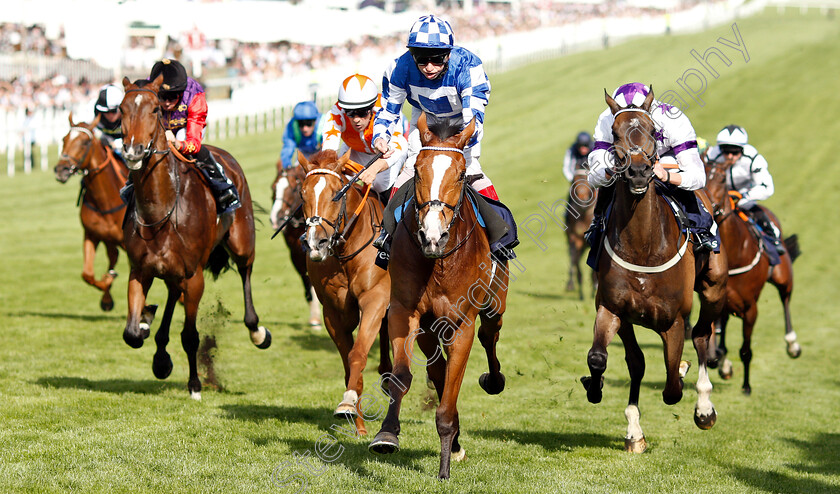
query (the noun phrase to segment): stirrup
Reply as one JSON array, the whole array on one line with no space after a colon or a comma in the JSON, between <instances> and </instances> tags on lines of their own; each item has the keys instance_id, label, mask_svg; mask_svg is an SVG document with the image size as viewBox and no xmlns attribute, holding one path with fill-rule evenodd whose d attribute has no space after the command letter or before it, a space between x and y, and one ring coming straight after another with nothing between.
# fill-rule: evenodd
<instances>
[{"instance_id":1,"label":"stirrup","mask_svg":"<svg viewBox=\"0 0 840 494\"><path fill-rule=\"evenodd\" d=\"M389 251L391 249L385 249L386 244L390 244L390 236L387 231L383 228L379 236L374 240L373 245L376 249Z\"/></svg>"},{"instance_id":2,"label":"stirrup","mask_svg":"<svg viewBox=\"0 0 840 494\"><path fill-rule=\"evenodd\" d=\"M217 214L225 214L234 211L242 206L237 194L233 188L229 188L222 192L217 198Z\"/></svg>"}]
</instances>

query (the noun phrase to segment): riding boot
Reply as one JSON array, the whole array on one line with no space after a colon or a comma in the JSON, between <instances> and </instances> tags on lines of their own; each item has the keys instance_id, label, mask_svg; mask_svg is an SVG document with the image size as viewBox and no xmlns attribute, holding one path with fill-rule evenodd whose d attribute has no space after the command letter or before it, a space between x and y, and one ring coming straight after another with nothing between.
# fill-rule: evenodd
<instances>
[{"instance_id":1,"label":"riding boot","mask_svg":"<svg viewBox=\"0 0 840 494\"><path fill-rule=\"evenodd\" d=\"M594 242L590 240L605 228L604 222L606 210L612 200L614 188L611 184L610 186L601 187L598 192L595 206L593 219L591 224L584 234L585 240L592 246Z\"/></svg>"},{"instance_id":2,"label":"riding boot","mask_svg":"<svg viewBox=\"0 0 840 494\"><path fill-rule=\"evenodd\" d=\"M235 186L231 180L227 177L222 166L216 160L206 147L202 147L200 151L195 155L198 165L206 175L210 181L210 185L215 197L217 205L217 214L223 214L233 211L242 206Z\"/></svg>"},{"instance_id":3,"label":"riding boot","mask_svg":"<svg viewBox=\"0 0 840 494\"><path fill-rule=\"evenodd\" d=\"M379 250L386 253L390 253L391 243L391 237L383 226L381 229L380 235L373 241L373 246Z\"/></svg>"},{"instance_id":4,"label":"riding boot","mask_svg":"<svg viewBox=\"0 0 840 494\"><path fill-rule=\"evenodd\" d=\"M780 238L780 233L777 227L772 223L764 210L757 205L750 209L749 211L757 225L761 229L763 234L769 239L771 239L774 245L780 254L785 252L783 243Z\"/></svg>"},{"instance_id":5,"label":"riding boot","mask_svg":"<svg viewBox=\"0 0 840 494\"><path fill-rule=\"evenodd\" d=\"M129 173L129 176L124 186L120 189L119 194L124 204L129 204L134 194L133 190L134 186L132 177Z\"/></svg>"}]
</instances>

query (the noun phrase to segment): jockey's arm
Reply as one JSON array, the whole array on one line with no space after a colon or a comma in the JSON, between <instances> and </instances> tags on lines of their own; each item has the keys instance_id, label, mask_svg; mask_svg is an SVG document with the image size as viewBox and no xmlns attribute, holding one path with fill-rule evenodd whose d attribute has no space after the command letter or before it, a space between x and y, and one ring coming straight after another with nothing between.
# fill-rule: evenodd
<instances>
[{"instance_id":1,"label":"jockey's arm","mask_svg":"<svg viewBox=\"0 0 840 494\"><path fill-rule=\"evenodd\" d=\"M322 150L334 150L338 151L343 142L342 137L342 126L340 126L342 110L335 104L334 104L328 115L328 119L325 125L324 131L322 135Z\"/></svg>"},{"instance_id":2,"label":"jockey's arm","mask_svg":"<svg viewBox=\"0 0 840 494\"><path fill-rule=\"evenodd\" d=\"M383 158L390 158L393 152L389 144L401 115L401 108L407 97L407 79L404 69L397 70L397 61L395 60L386 70L383 76L381 99L383 107L375 116L373 131L373 146L379 151L383 153Z\"/></svg>"},{"instance_id":3,"label":"jockey's arm","mask_svg":"<svg viewBox=\"0 0 840 494\"><path fill-rule=\"evenodd\" d=\"M208 110L205 93L201 92L194 96L188 107L186 127L186 136L184 141L180 145L179 151L189 154L195 154L201 149L202 133L206 125L206 121Z\"/></svg>"},{"instance_id":4,"label":"jockey's arm","mask_svg":"<svg viewBox=\"0 0 840 494\"><path fill-rule=\"evenodd\" d=\"M696 146L680 151L676 156L680 169L679 173L670 173L670 183L676 185L682 189L692 191L705 187L706 179L705 168ZM667 176L667 172L662 174Z\"/></svg>"},{"instance_id":5,"label":"jockey's arm","mask_svg":"<svg viewBox=\"0 0 840 494\"><path fill-rule=\"evenodd\" d=\"M283 135L283 147L280 156L280 160L282 163L282 168L287 169L294 165L295 153L297 149L297 144L294 139L294 135L292 126L296 125L295 120L291 120L288 124Z\"/></svg>"},{"instance_id":6,"label":"jockey's arm","mask_svg":"<svg viewBox=\"0 0 840 494\"><path fill-rule=\"evenodd\" d=\"M774 194L774 185L772 176L769 171L767 161L760 153L753 161L751 165L751 188L743 193L743 197L738 203L739 207L743 206L747 203L766 200Z\"/></svg>"},{"instance_id":7,"label":"jockey's arm","mask_svg":"<svg viewBox=\"0 0 840 494\"><path fill-rule=\"evenodd\" d=\"M570 147L566 152L564 156L563 173L566 179L571 183L574 177L574 160L572 154L572 150Z\"/></svg>"}]
</instances>

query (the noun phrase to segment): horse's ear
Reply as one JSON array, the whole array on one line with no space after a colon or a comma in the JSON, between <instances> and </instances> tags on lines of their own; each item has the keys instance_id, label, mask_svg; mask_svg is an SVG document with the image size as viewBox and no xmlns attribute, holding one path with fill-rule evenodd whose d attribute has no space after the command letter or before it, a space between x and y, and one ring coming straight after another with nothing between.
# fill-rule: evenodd
<instances>
[{"instance_id":1,"label":"horse's ear","mask_svg":"<svg viewBox=\"0 0 840 494\"><path fill-rule=\"evenodd\" d=\"M417 129L418 127L421 143L424 145L432 140L433 134L429 131L427 123L427 117L424 111L419 118L417 124Z\"/></svg>"},{"instance_id":2,"label":"horse's ear","mask_svg":"<svg viewBox=\"0 0 840 494\"><path fill-rule=\"evenodd\" d=\"M641 108L645 111L649 111L652 104L654 100L654 94L652 85L651 84L649 93L645 99L643 103Z\"/></svg>"},{"instance_id":3,"label":"horse's ear","mask_svg":"<svg viewBox=\"0 0 840 494\"><path fill-rule=\"evenodd\" d=\"M474 116L470 122L457 136L457 141L456 145L459 149L463 149L472 137L475 131L476 125L476 117Z\"/></svg>"},{"instance_id":4,"label":"horse's ear","mask_svg":"<svg viewBox=\"0 0 840 494\"><path fill-rule=\"evenodd\" d=\"M149 89L157 93L164 79L163 74L162 72L157 78L156 77L149 86Z\"/></svg>"},{"instance_id":5,"label":"horse's ear","mask_svg":"<svg viewBox=\"0 0 840 494\"><path fill-rule=\"evenodd\" d=\"M70 126L73 127L75 126L75 124L73 120L73 112L71 111L68 118Z\"/></svg>"},{"instance_id":6,"label":"horse's ear","mask_svg":"<svg viewBox=\"0 0 840 494\"><path fill-rule=\"evenodd\" d=\"M102 118L102 114L98 113L94 119L88 126L89 130L93 130L98 124Z\"/></svg>"},{"instance_id":7,"label":"horse's ear","mask_svg":"<svg viewBox=\"0 0 840 494\"><path fill-rule=\"evenodd\" d=\"M346 164L350 161L350 157L351 149L348 149L345 154L338 158L337 163L337 167L335 171L341 172Z\"/></svg>"},{"instance_id":8,"label":"horse's ear","mask_svg":"<svg viewBox=\"0 0 840 494\"><path fill-rule=\"evenodd\" d=\"M311 167L311 164L302 153L298 150L296 153L297 155L297 159L299 164L303 169L304 171L308 172L310 167Z\"/></svg>"},{"instance_id":9,"label":"horse's ear","mask_svg":"<svg viewBox=\"0 0 840 494\"><path fill-rule=\"evenodd\" d=\"M124 77L122 81L125 91L126 89L127 91L132 84L128 77Z\"/></svg>"},{"instance_id":10,"label":"horse's ear","mask_svg":"<svg viewBox=\"0 0 840 494\"><path fill-rule=\"evenodd\" d=\"M604 89L605 99L605 100L613 115L618 111L621 109L620 105L613 99L607 91L608 90Z\"/></svg>"}]
</instances>

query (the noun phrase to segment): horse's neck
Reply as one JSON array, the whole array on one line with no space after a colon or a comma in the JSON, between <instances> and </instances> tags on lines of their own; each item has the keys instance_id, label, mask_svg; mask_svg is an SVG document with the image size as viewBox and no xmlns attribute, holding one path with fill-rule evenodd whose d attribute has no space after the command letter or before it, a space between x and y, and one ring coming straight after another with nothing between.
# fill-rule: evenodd
<instances>
[{"instance_id":1,"label":"horse's neck","mask_svg":"<svg viewBox=\"0 0 840 494\"><path fill-rule=\"evenodd\" d=\"M134 176L136 209L141 212L145 221L150 221L171 210L177 195L178 165L170 154L160 155L153 154L148 158L144 159L145 162L139 176Z\"/></svg>"},{"instance_id":2,"label":"horse's neck","mask_svg":"<svg viewBox=\"0 0 840 494\"><path fill-rule=\"evenodd\" d=\"M370 241L373 234L373 224L381 224L381 213L378 218L373 218L374 211L375 207L370 204L361 205L363 201L377 200L372 196L373 192L367 198L355 187L351 187L346 194L347 200L346 205L345 220L341 226L342 232L348 227L347 222L352 220L353 214L360 205L362 206L350 230L346 232L345 243L343 247L343 254L349 254L363 247L365 243Z\"/></svg>"},{"instance_id":3,"label":"horse's neck","mask_svg":"<svg viewBox=\"0 0 840 494\"><path fill-rule=\"evenodd\" d=\"M108 163L108 153L100 141L96 138L92 143L92 149L89 168L91 171L87 176L84 184L90 201L101 208L106 208L114 203L114 199L117 195L124 182L119 176L112 163Z\"/></svg>"},{"instance_id":4,"label":"horse's neck","mask_svg":"<svg viewBox=\"0 0 840 494\"><path fill-rule=\"evenodd\" d=\"M612 206L612 219L608 228L611 237L618 244L613 246L617 250L637 252L641 255L657 252L667 245L668 234L675 228L675 223L669 210L663 216L661 203L652 183L642 198L638 199L632 194L626 186L620 184L615 193L615 199Z\"/></svg>"}]
</instances>

